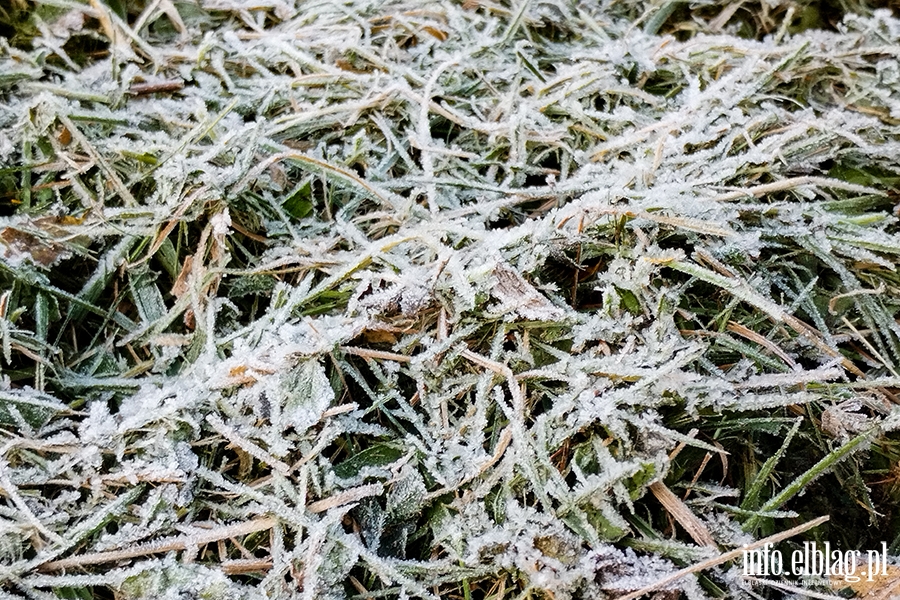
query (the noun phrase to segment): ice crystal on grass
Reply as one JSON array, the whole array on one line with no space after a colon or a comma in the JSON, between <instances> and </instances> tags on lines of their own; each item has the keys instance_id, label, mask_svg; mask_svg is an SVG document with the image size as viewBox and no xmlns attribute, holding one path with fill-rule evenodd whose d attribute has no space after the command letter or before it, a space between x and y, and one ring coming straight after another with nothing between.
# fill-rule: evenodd
<instances>
[{"instance_id":1,"label":"ice crystal on grass","mask_svg":"<svg viewBox=\"0 0 900 600\"><path fill-rule=\"evenodd\" d=\"M886 11L833 19L828 30L796 28L794 4L720 4L404 2L155 2L142 7L36 0L0 12L0 25L17 33L0 44L0 593L12 597L115 595L124 598L506 597L611 598L651 585L687 564L711 558L841 505L849 544L865 549L891 522L897 491L885 484L895 467L900 305L897 288L900 77L895 66L900 24ZM662 593L695 598L745 592L730 567L715 565L670 583Z\"/></svg>"},{"instance_id":2,"label":"ice crystal on grass","mask_svg":"<svg viewBox=\"0 0 900 600\"><path fill-rule=\"evenodd\" d=\"M238 598L250 600L267 597L259 590L254 590L252 586L242 585L231 580L219 570L207 568L200 565L187 565L171 560L153 561L141 573L132 575L122 580L119 587L123 598L138 600L145 598L176 599L188 596L206 598L213 600L224 600ZM82 585L89 584L86 580Z\"/></svg>"}]
</instances>

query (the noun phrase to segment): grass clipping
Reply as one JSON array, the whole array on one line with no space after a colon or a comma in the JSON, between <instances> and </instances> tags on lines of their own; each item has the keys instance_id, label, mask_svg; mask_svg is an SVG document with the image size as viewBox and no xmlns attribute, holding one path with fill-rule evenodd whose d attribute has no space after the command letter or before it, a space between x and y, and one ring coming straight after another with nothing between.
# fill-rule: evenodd
<instances>
[{"instance_id":1,"label":"grass clipping","mask_svg":"<svg viewBox=\"0 0 900 600\"><path fill-rule=\"evenodd\" d=\"M3 598L361 598L615 598L663 581L672 597L740 596L751 586L731 559L742 545L813 522L816 536L848 550L900 545L896 395L900 352L896 185L900 178L900 23L886 12L844 17L831 31L796 28L793 4L669 4L541 2L488 3L154 1L126 12L119 3L15 0L0 16L9 35L0 39L0 575Z\"/></svg>"}]
</instances>

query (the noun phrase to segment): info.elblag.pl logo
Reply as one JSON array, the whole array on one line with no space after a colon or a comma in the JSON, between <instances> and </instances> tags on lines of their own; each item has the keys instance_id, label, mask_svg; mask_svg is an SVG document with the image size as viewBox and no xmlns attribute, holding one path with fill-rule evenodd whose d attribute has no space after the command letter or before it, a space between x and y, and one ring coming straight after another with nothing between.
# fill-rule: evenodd
<instances>
[{"instance_id":1,"label":"info.elblag.pl logo","mask_svg":"<svg viewBox=\"0 0 900 600\"><path fill-rule=\"evenodd\" d=\"M887 554L887 543L882 541L882 550L868 550L863 557L863 551L855 550L842 551L838 549L831 549L830 542L825 542L820 549L818 542L804 542L803 547L792 551L788 561L780 550L773 548L773 544L766 544L761 548L745 551L743 555L743 572L745 576L753 577L766 576L791 576L801 578L820 578L831 579L840 578L849 583L859 582L863 578L871 582L876 578L888 575ZM864 571L859 569L865 565Z\"/></svg>"}]
</instances>

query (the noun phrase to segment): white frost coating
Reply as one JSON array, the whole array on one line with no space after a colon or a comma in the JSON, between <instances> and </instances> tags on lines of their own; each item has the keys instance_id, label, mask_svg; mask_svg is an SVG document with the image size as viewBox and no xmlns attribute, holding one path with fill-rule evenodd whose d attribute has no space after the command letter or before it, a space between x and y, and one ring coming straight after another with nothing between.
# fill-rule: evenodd
<instances>
[{"instance_id":1,"label":"white frost coating","mask_svg":"<svg viewBox=\"0 0 900 600\"><path fill-rule=\"evenodd\" d=\"M2 55L4 106L0 106L0 167L40 160L31 179L60 186L36 189L31 206L48 201L59 222L21 215L0 218L0 258L23 303L40 293L53 298L51 332L44 341L26 327L37 318L33 303L3 324L4 351L22 364L49 361L42 393L0 373L3 469L22 491L52 486L51 494L20 494L33 518L9 502L0 507L0 573L35 588L112 585L122 597L334 598L378 592L402 598L460 594L461 585L499 575L558 599L611 597L653 582L676 569L668 560L612 545L633 532L629 521L648 485L665 477L677 441L715 450L683 433L709 411L754 414L829 400L823 419L836 439L869 427L895 430L900 417L831 400L849 394L840 357L824 351L856 338L833 324L851 318L880 356L858 362L867 369L895 369L899 331L884 295L844 265L895 271L898 218L883 206L875 212L830 164L894 165L900 149L891 119L900 118L900 73L894 60L881 58L859 70L846 104L795 106L778 91L791 57L806 65L900 43L900 22L886 13L844 20L844 33L810 32L762 42L699 34L684 42L645 34L617 12L641 8L633 3L515 3L522 19L462 3L310 3L205 0L197 6L225 24L199 38L206 23L164 1L148 19L189 20L178 46L157 41L156 26L142 28L82 69L44 68L46 55ZM99 565L88 575L38 573L25 558L33 550L48 560L157 542L176 532L196 533L270 517L279 529L239 540L165 556L142 555L130 566ZM715 506L738 493L704 477L692 490L690 509L723 546L751 542L738 517ZM17 231L56 245L50 249L91 264L90 275L60 287L54 270L40 266L34 244L12 243ZM131 323L127 280L143 268L171 314ZM67 319L103 329L94 346L54 357L44 349ZM831 271L797 283L773 267L787 239ZM70 11L44 29L40 52L58 52L91 22ZM224 575L260 555L269 573L258 588ZM756 310L758 330L778 351L734 330L732 315ZM111 175L132 172L125 191L145 190L141 206L126 206ZM717 295L721 314L691 314L692 294ZM742 582L719 568L710 574L736 595ZM192 289L181 308L172 283L183 274ZM142 92L140 86L172 80L178 92ZM690 599L704 597L695 579L676 584ZM543 28L561 31L561 40L537 43ZM117 293L117 310L90 310ZM815 332L790 330L790 318L803 319ZM356 487L384 492L363 497L341 495ZM59 117L78 125L66 143ZM664 550L681 551L688 542L674 540ZM682 411L677 427L662 416ZM37 538L35 520L53 535Z\"/></svg>"}]
</instances>

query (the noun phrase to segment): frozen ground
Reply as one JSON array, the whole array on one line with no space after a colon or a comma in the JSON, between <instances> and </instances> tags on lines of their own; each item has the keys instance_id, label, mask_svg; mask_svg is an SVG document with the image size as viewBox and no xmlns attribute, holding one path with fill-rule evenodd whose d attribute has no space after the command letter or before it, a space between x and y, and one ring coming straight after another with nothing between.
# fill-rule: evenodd
<instances>
[{"instance_id":1,"label":"frozen ground","mask_svg":"<svg viewBox=\"0 0 900 600\"><path fill-rule=\"evenodd\" d=\"M540 1L505 2L156 1L129 6L70 0L15 1L0 14L7 39L0 38L0 508L0 598L613 598L655 583L678 570L829 514L832 521L793 537L864 549L900 543L896 396L900 355L897 201L900 147L900 23L886 11L829 20L799 5ZM671 584L688 598L752 597L737 560L698 569ZM778 598L783 592L760 587L752 593Z\"/></svg>"}]
</instances>

